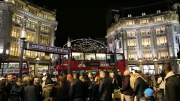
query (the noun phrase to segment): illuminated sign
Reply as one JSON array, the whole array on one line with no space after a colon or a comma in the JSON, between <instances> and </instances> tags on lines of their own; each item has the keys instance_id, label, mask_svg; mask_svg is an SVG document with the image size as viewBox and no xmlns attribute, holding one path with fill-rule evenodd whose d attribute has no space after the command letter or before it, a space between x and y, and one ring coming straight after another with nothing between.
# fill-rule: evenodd
<instances>
[{"instance_id":1,"label":"illuminated sign","mask_svg":"<svg viewBox=\"0 0 180 101\"><path fill-rule=\"evenodd\" d=\"M44 45L33 43L28 43L27 46L27 50L31 50L45 52L55 53L62 54L68 54L69 52L69 50L67 49L56 47Z\"/></svg>"}]
</instances>

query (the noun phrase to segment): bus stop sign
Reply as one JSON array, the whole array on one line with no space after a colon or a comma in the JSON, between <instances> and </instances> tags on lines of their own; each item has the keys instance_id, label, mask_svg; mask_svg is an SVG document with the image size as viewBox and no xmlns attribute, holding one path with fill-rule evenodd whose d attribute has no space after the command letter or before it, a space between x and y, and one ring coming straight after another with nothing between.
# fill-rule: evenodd
<instances>
[{"instance_id":1,"label":"bus stop sign","mask_svg":"<svg viewBox=\"0 0 180 101\"><path fill-rule=\"evenodd\" d=\"M62 48L58 47L56 47L44 45L33 43L27 43L27 45L26 49L29 50L37 51L46 52L52 53L63 54L69 54L69 50L67 49Z\"/></svg>"}]
</instances>

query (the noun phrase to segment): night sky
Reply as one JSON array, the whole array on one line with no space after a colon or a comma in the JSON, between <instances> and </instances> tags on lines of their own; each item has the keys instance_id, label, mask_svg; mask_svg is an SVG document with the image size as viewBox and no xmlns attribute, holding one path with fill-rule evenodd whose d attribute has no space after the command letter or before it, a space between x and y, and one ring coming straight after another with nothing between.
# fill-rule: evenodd
<instances>
[{"instance_id":1,"label":"night sky","mask_svg":"<svg viewBox=\"0 0 180 101\"><path fill-rule=\"evenodd\" d=\"M56 36L55 45L59 47L62 47L66 43L69 36L71 39L84 38L104 38L106 35L106 10L112 5L124 6L125 7L138 6L146 4L154 3L160 1L165 1L163 0L34 0L30 0L35 4L44 7L44 6L48 9L52 10L53 9L57 9L57 14L58 28L56 32Z\"/></svg>"}]
</instances>

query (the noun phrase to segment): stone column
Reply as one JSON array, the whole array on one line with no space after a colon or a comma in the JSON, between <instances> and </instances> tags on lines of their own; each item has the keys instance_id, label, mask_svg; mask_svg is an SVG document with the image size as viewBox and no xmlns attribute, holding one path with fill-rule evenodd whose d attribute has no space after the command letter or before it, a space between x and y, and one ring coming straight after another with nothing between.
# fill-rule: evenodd
<instances>
[{"instance_id":1,"label":"stone column","mask_svg":"<svg viewBox=\"0 0 180 101\"><path fill-rule=\"evenodd\" d=\"M157 62L154 62L154 64L155 74L159 74L159 67Z\"/></svg>"},{"instance_id":2,"label":"stone column","mask_svg":"<svg viewBox=\"0 0 180 101\"><path fill-rule=\"evenodd\" d=\"M38 75L38 73L39 63L37 61L35 64L34 70L34 74L37 75Z\"/></svg>"},{"instance_id":3,"label":"stone column","mask_svg":"<svg viewBox=\"0 0 180 101\"><path fill-rule=\"evenodd\" d=\"M140 59L141 58L142 60L142 46L141 48L142 45L141 40L140 36L141 38L140 34L140 30L138 29L136 30L137 40L137 51L138 59Z\"/></svg>"},{"instance_id":4,"label":"stone column","mask_svg":"<svg viewBox=\"0 0 180 101\"><path fill-rule=\"evenodd\" d=\"M143 68L142 62L139 62L139 67L141 72L144 73Z\"/></svg>"},{"instance_id":5,"label":"stone column","mask_svg":"<svg viewBox=\"0 0 180 101\"><path fill-rule=\"evenodd\" d=\"M122 47L124 55L126 60L128 59L128 55L127 44L127 34L125 30L121 30L122 32Z\"/></svg>"},{"instance_id":6,"label":"stone column","mask_svg":"<svg viewBox=\"0 0 180 101\"><path fill-rule=\"evenodd\" d=\"M40 44L40 31L41 23L42 22L38 21L36 31L36 43Z\"/></svg>"},{"instance_id":7,"label":"stone column","mask_svg":"<svg viewBox=\"0 0 180 101\"><path fill-rule=\"evenodd\" d=\"M166 28L167 36L166 36L168 44L168 46L169 54L170 58L174 58L174 52L173 48L174 46L174 42L173 38L174 36L172 34L172 30L171 25L167 25Z\"/></svg>"},{"instance_id":8,"label":"stone column","mask_svg":"<svg viewBox=\"0 0 180 101\"><path fill-rule=\"evenodd\" d=\"M49 36L50 40L50 46L54 46L55 34L55 28L53 24L51 27L50 38Z\"/></svg>"}]
</instances>

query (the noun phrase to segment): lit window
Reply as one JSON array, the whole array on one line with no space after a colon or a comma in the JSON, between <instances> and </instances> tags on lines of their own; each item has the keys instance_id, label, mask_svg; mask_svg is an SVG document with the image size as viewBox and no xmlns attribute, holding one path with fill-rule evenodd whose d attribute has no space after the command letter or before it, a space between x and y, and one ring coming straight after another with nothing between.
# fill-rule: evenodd
<instances>
[{"instance_id":1,"label":"lit window","mask_svg":"<svg viewBox=\"0 0 180 101\"><path fill-rule=\"evenodd\" d=\"M158 59L165 59L169 58L168 50L167 49L165 50L158 50Z\"/></svg>"},{"instance_id":2,"label":"lit window","mask_svg":"<svg viewBox=\"0 0 180 101\"><path fill-rule=\"evenodd\" d=\"M12 29L11 36L17 38L21 37L20 36L20 29L16 27L13 26Z\"/></svg>"},{"instance_id":3,"label":"lit window","mask_svg":"<svg viewBox=\"0 0 180 101\"><path fill-rule=\"evenodd\" d=\"M132 17L132 15L130 14L128 14L128 17Z\"/></svg>"},{"instance_id":4,"label":"lit window","mask_svg":"<svg viewBox=\"0 0 180 101\"><path fill-rule=\"evenodd\" d=\"M135 52L129 52L128 55L128 60L137 60L137 53Z\"/></svg>"},{"instance_id":5,"label":"lit window","mask_svg":"<svg viewBox=\"0 0 180 101\"><path fill-rule=\"evenodd\" d=\"M128 47L136 47L137 45L136 43L136 39L130 39L128 40L127 41Z\"/></svg>"},{"instance_id":6,"label":"lit window","mask_svg":"<svg viewBox=\"0 0 180 101\"><path fill-rule=\"evenodd\" d=\"M26 32L26 40L29 41L34 42L35 40L35 34L32 32Z\"/></svg>"},{"instance_id":7,"label":"lit window","mask_svg":"<svg viewBox=\"0 0 180 101\"><path fill-rule=\"evenodd\" d=\"M143 38L142 41L142 45L143 47L147 47L151 46L151 39L149 38Z\"/></svg>"},{"instance_id":8,"label":"lit window","mask_svg":"<svg viewBox=\"0 0 180 101\"><path fill-rule=\"evenodd\" d=\"M145 11L143 14L142 12L142 16L145 16L146 15Z\"/></svg>"},{"instance_id":9,"label":"lit window","mask_svg":"<svg viewBox=\"0 0 180 101\"><path fill-rule=\"evenodd\" d=\"M142 19L144 20L140 20L140 24L148 24L149 22L149 20L147 19Z\"/></svg>"},{"instance_id":10,"label":"lit window","mask_svg":"<svg viewBox=\"0 0 180 101\"><path fill-rule=\"evenodd\" d=\"M156 34L165 34L165 28L157 28L156 30Z\"/></svg>"},{"instance_id":11,"label":"lit window","mask_svg":"<svg viewBox=\"0 0 180 101\"><path fill-rule=\"evenodd\" d=\"M47 44L48 46L49 42L49 36L48 35L40 34L40 43L43 44Z\"/></svg>"},{"instance_id":12,"label":"lit window","mask_svg":"<svg viewBox=\"0 0 180 101\"><path fill-rule=\"evenodd\" d=\"M157 13L160 13L161 11L162 10L157 10Z\"/></svg>"},{"instance_id":13,"label":"lit window","mask_svg":"<svg viewBox=\"0 0 180 101\"><path fill-rule=\"evenodd\" d=\"M128 21L127 20L126 25L134 25L134 21Z\"/></svg>"},{"instance_id":14,"label":"lit window","mask_svg":"<svg viewBox=\"0 0 180 101\"><path fill-rule=\"evenodd\" d=\"M157 22L164 21L164 17L160 16L159 17L155 17L154 19L156 23Z\"/></svg>"},{"instance_id":15,"label":"lit window","mask_svg":"<svg viewBox=\"0 0 180 101\"><path fill-rule=\"evenodd\" d=\"M162 37L157 37L156 40L157 40L157 44L158 46L161 45L167 45L167 41L166 36L160 36Z\"/></svg>"},{"instance_id":16,"label":"lit window","mask_svg":"<svg viewBox=\"0 0 180 101\"><path fill-rule=\"evenodd\" d=\"M10 42L10 47L9 51L10 49L9 53L10 55L15 56L19 56L19 50L18 52L19 46L19 44L18 43L13 41L14 42Z\"/></svg>"},{"instance_id":17,"label":"lit window","mask_svg":"<svg viewBox=\"0 0 180 101\"><path fill-rule=\"evenodd\" d=\"M12 21L19 24L21 23L21 17L17 16L18 15L13 15L12 17Z\"/></svg>"},{"instance_id":18,"label":"lit window","mask_svg":"<svg viewBox=\"0 0 180 101\"><path fill-rule=\"evenodd\" d=\"M35 29L36 27L36 23L32 21L28 21L30 20L26 21L26 27Z\"/></svg>"},{"instance_id":19,"label":"lit window","mask_svg":"<svg viewBox=\"0 0 180 101\"><path fill-rule=\"evenodd\" d=\"M141 36L144 36L152 34L148 31L141 31Z\"/></svg>"},{"instance_id":20,"label":"lit window","mask_svg":"<svg viewBox=\"0 0 180 101\"><path fill-rule=\"evenodd\" d=\"M41 25L41 26L40 30L45 32L49 32L50 30L49 31L50 27L49 26Z\"/></svg>"},{"instance_id":21,"label":"lit window","mask_svg":"<svg viewBox=\"0 0 180 101\"><path fill-rule=\"evenodd\" d=\"M24 52L24 56L31 58L36 58L36 52L35 51L25 50Z\"/></svg>"},{"instance_id":22,"label":"lit window","mask_svg":"<svg viewBox=\"0 0 180 101\"><path fill-rule=\"evenodd\" d=\"M152 57L152 51L143 51L142 56L144 60L152 60L153 55Z\"/></svg>"},{"instance_id":23,"label":"lit window","mask_svg":"<svg viewBox=\"0 0 180 101\"><path fill-rule=\"evenodd\" d=\"M127 32L127 36L136 36L136 32L134 31L130 32Z\"/></svg>"}]
</instances>

